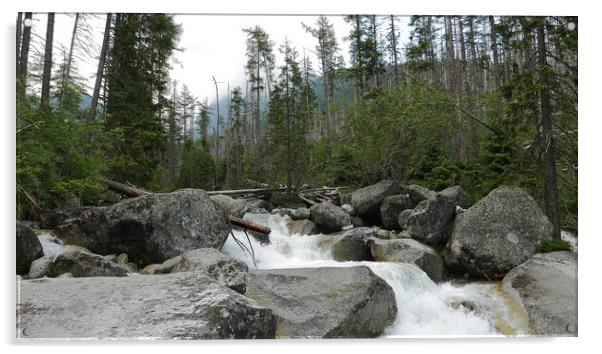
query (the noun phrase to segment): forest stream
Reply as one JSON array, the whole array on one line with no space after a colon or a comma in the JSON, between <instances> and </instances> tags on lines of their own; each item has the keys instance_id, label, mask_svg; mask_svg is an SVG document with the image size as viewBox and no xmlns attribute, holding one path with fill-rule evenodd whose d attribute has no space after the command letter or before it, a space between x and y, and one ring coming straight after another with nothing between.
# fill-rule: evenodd
<instances>
[{"instance_id":1,"label":"forest stream","mask_svg":"<svg viewBox=\"0 0 602 354\"><path fill-rule=\"evenodd\" d=\"M472 335L529 335L528 317L522 308L499 291L500 282L489 282L481 281L460 283L452 282L435 283L419 268L413 264L386 262L341 262L335 261L329 248L324 247L327 239L332 236L324 235L302 236L289 233L286 223L286 218L279 215L261 214L246 214L245 219L268 225L271 229L271 244L262 246L255 239L250 238L255 254L255 262L260 269L332 267L348 267L364 265L386 281L394 289L398 311L396 321L385 330L384 336L391 337L441 335L464 335L468 333ZM256 267L249 253L243 251L230 236L222 250L225 254L244 262L251 268ZM239 239L245 239L243 231L233 231Z\"/></svg>"}]
</instances>

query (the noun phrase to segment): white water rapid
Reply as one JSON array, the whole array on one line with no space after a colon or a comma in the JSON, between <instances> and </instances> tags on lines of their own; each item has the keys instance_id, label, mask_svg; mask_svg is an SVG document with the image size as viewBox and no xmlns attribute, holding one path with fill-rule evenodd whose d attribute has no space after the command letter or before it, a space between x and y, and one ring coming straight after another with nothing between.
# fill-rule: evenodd
<instances>
[{"instance_id":1,"label":"white water rapid","mask_svg":"<svg viewBox=\"0 0 602 354\"><path fill-rule=\"evenodd\" d=\"M257 268L264 269L287 268L368 266L373 272L385 280L395 291L398 313L395 322L385 330L385 337L454 336L469 336L524 335L528 334L528 322L519 306L503 295L499 290L499 282L476 282L457 284L448 282L439 284L432 282L423 271L413 264L382 262L339 262L334 260L329 247L324 247L329 236L317 235L308 236L290 235L286 223L288 217L264 214L246 214L245 219L269 226L272 231L270 235L271 243L263 247L251 237ZM230 236L221 251L246 263L251 268L255 268L251 256L242 250ZM234 231L237 238L247 244L246 237L243 232Z\"/></svg>"}]
</instances>

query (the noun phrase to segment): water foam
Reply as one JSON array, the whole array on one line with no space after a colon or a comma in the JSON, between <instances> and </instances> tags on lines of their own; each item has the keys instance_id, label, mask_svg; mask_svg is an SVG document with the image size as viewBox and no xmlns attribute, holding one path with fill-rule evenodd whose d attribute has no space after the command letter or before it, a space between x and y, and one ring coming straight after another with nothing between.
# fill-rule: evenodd
<instances>
[{"instance_id":1,"label":"water foam","mask_svg":"<svg viewBox=\"0 0 602 354\"><path fill-rule=\"evenodd\" d=\"M345 267L363 265L367 266L376 274L385 280L394 289L398 311L395 322L385 330L385 337L463 335L470 336L474 335L527 334L522 321L514 316L506 299L498 290L498 282L481 282L461 284L444 283L436 284L419 268L413 264L382 262L339 262L334 260L330 250L320 246L320 240L333 236L321 235L304 236L296 235L289 235L287 224L288 218L277 215L247 214L245 219L268 225L272 230L270 236L271 244L263 246L251 237L257 269L323 267ZM221 251L243 262L253 268L253 258L241 249L230 236ZM246 237L242 231L234 231L236 238L246 243Z\"/></svg>"}]
</instances>

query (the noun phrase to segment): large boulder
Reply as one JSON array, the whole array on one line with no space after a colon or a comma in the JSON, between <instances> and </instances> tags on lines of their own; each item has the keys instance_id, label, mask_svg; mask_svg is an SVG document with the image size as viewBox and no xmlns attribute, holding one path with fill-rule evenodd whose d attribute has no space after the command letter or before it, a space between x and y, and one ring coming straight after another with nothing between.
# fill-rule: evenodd
<instances>
[{"instance_id":1,"label":"large boulder","mask_svg":"<svg viewBox=\"0 0 602 354\"><path fill-rule=\"evenodd\" d=\"M525 262L510 271L504 278L502 284L502 289L523 306L528 315L530 324L537 334L548 336L577 336L578 329L577 318L577 254L567 251L559 251L545 254L537 254Z\"/></svg>"},{"instance_id":2,"label":"large boulder","mask_svg":"<svg viewBox=\"0 0 602 354\"><path fill-rule=\"evenodd\" d=\"M59 225L63 224L67 220L73 218L79 217L83 212L94 207L87 206L85 207L79 207L68 209L63 210L59 209L51 209L45 210L41 213L40 218L40 228L45 229L52 229Z\"/></svg>"},{"instance_id":3,"label":"large boulder","mask_svg":"<svg viewBox=\"0 0 602 354\"><path fill-rule=\"evenodd\" d=\"M172 267L171 272L187 272L196 271L205 273L223 285L228 287L244 295L246 289L248 266L244 263L234 259L213 248L203 248L186 252L180 256L176 264Z\"/></svg>"},{"instance_id":4,"label":"large boulder","mask_svg":"<svg viewBox=\"0 0 602 354\"><path fill-rule=\"evenodd\" d=\"M310 220L291 220L287 222L288 231L290 235L302 235L300 236L319 234L320 232L315 223Z\"/></svg>"},{"instance_id":5,"label":"large boulder","mask_svg":"<svg viewBox=\"0 0 602 354\"><path fill-rule=\"evenodd\" d=\"M457 185L448 188L438 193L444 196L448 197L454 200L456 205L463 209L466 209L470 207L470 203L469 198L467 194L461 186Z\"/></svg>"},{"instance_id":6,"label":"large boulder","mask_svg":"<svg viewBox=\"0 0 602 354\"><path fill-rule=\"evenodd\" d=\"M398 217L401 212L409 209L413 209L416 205L412 200L408 194L399 194L397 195L389 196L384 199L380 207L380 215L381 223L384 228L388 230L398 230L400 227L398 221Z\"/></svg>"},{"instance_id":7,"label":"large boulder","mask_svg":"<svg viewBox=\"0 0 602 354\"><path fill-rule=\"evenodd\" d=\"M335 242L332 247L332 253L335 260L340 261L371 261L372 259L368 242L369 239L375 235L377 229L366 227L359 227L344 232L338 241Z\"/></svg>"},{"instance_id":8,"label":"large boulder","mask_svg":"<svg viewBox=\"0 0 602 354\"><path fill-rule=\"evenodd\" d=\"M127 269L121 265L113 262L100 255L87 252L77 251L69 251L61 253L49 266L47 274L51 277L56 277L62 274L70 273L75 277L87 277L114 276L118 277L127 275Z\"/></svg>"},{"instance_id":9,"label":"large boulder","mask_svg":"<svg viewBox=\"0 0 602 354\"><path fill-rule=\"evenodd\" d=\"M311 207L310 209L311 219L323 233L330 233L340 231L344 227L352 224L351 216L341 208L330 202L322 202Z\"/></svg>"},{"instance_id":10,"label":"large boulder","mask_svg":"<svg viewBox=\"0 0 602 354\"><path fill-rule=\"evenodd\" d=\"M436 194L421 202L410 212L403 211L399 216L399 221L404 223L401 226L411 237L426 244L433 246L439 246L444 244L450 234L455 213L455 199L441 194Z\"/></svg>"},{"instance_id":11,"label":"large boulder","mask_svg":"<svg viewBox=\"0 0 602 354\"><path fill-rule=\"evenodd\" d=\"M127 253L131 261L139 265L158 263L177 256L189 250L208 247L221 249L229 234L230 226L222 209L216 206L203 190L184 189L172 193L154 194L126 200L108 207L102 207L86 210L81 216L55 228L55 233L67 243L80 245L98 254Z\"/></svg>"},{"instance_id":12,"label":"large boulder","mask_svg":"<svg viewBox=\"0 0 602 354\"><path fill-rule=\"evenodd\" d=\"M358 267L252 270L249 274L249 282L246 295L254 299L262 305L272 309L278 319L277 338L355 338L376 337L382 335L385 328L395 320L397 311L394 292L388 284L365 266Z\"/></svg>"},{"instance_id":13,"label":"large boulder","mask_svg":"<svg viewBox=\"0 0 602 354\"><path fill-rule=\"evenodd\" d=\"M35 232L29 227L22 223L17 221L16 224L16 274L27 274L33 261L43 256L43 248Z\"/></svg>"},{"instance_id":14,"label":"large boulder","mask_svg":"<svg viewBox=\"0 0 602 354\"><path fill-rule=\"evenodd\" d=\"M373 185L357 190L352 193L351 204L355 214L371 224L380 224L379 215L379 208L383 201L388 196L395 195L401 193L400 185L394 181L390 180L384 180Z\"/></svg>"},{"instance_id":15,"label":"large boulder","mask_svg":"<svg viewBox=\"0 0 602 354\"><path fill-rule=\"evenodd\" d=\"M425 272L434 282L442 282L444 265L442 257L433 249L413 239L396 239L386 240L373 238L369 240L369 245L372 257L375 261L384 262L395 262L415 264Z\"/></svg>"},{"instance_id":16,"label":"large boulder","mask_svg":"<svg viewBox=\"0 0 602 354\"><path fill-rule=\"evenodd\" d=\"M242 218L249 209L250 208L248 204L245 200L238 199L234 199L226 195L214 195L209 197L215 204L224 210L227 214Z\"/></svg>"},{"instance_id":17,"label":"large boulder","mask_svg":"<svg viewBox=\"0 0 602 354\"><path fill-rule=\"evenodd\" d=\"M105 277L25 280L19 282L20 292L17 305L17 326L20 338L113 338L194 339L254 338L275 338L276 321L272 312L240 294L221 285L215 280L200 272L186 272L174 274L120 278Z\"/></svg>"},{"instance_id":18,"label":"large boulder","mask_svg":"<svg viewBox=\"0 0 602 354\"><path fill-rule=\"evenodd\" d=\"M477 203L463 213L458 215L451 236L444 252L444 260L447 265L478 277L485 277L490 279L503 277L506 273L535 254L536 249L542 240L552 239L553 226L531 196L521 189L516 187L500 187L491 192Z\"/></svg>"},{"instance_id":19,"label":"large boulder","mask_svg":"<svg viewBox=\"0 0 602 354\"><path fill-rule=\"evenodd\" d=\"M435 195L435 192L428 189L428 188L417 185L411 185L407 186L403 185L401 187L401 194L408 194L415 205Z\"/></svg>"}]
</instances>

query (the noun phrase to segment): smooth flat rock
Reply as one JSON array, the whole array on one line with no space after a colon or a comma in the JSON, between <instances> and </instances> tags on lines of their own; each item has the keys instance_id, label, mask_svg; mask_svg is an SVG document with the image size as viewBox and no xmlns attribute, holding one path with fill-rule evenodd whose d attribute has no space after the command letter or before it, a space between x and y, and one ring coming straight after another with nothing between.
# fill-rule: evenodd
<instances>
[{"instance_id":1,"label":"smooth flat rock","mask_svg":"<svg viewBox=\"0 0 602 354\"><path fill-rule=\"evenodd\" d=\"M106 277L23 280L19 282L20 294L17 306L17 335L21 338L90 338L107 339L111 338L186 339L261 338L273 338L276 330L276 319L270 310L259 305L254 301L222 285L201 272L187 272L164 275L132 276L126 278Z\"/></svg>"}]
</instances>

